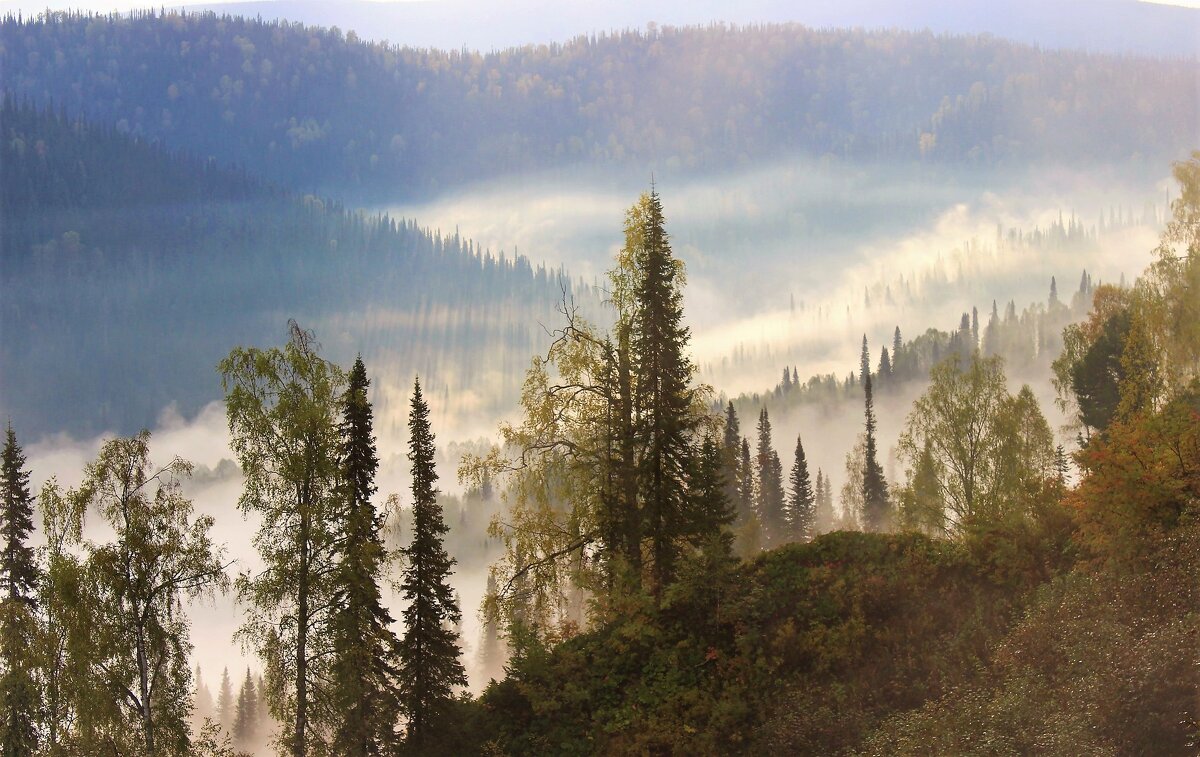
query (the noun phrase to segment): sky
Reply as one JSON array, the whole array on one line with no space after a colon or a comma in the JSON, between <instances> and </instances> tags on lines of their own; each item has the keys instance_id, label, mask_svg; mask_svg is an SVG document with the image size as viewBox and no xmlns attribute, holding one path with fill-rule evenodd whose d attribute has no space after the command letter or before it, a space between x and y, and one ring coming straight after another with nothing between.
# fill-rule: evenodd
<instances>
[{"instance_id":1,"label":"sky","mask_svg":"<svg viewBox=\"0 0 1200 757\"><path fill-rule=\"evenodd\" d=\"M122 0L0 0L0 12L21 12L25 14L36 14L48 9L53 10L79 9L97 12L126 11L136 9L163 7L164 3ZM1138 0L1138 2L1192 8L1200 8L1200 0ZM438 3L449 2L453 0L367 0L384 4L390 4L414 2L431 2ZM229 4L240 0L204 0L204 5ZM166 7L179 7L178 3L165 3ZM1106 0L1095 0L1096 4L1101 4ZM335 6L337 2L330 2L330 6Z\"/></svg>"}]
</instances>

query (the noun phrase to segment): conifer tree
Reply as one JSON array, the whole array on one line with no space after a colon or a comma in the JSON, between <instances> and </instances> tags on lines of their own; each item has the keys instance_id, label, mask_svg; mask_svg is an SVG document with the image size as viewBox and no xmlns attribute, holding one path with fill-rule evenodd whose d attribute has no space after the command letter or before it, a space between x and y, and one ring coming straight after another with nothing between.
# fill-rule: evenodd
<instances>
[{"instance_id":1,"label":"conifer tree","mask_svg":"<svg viewBox=\"0 0 1200 757\"><path fill-rule=\"evenodd\" d=\"M889 355L887 347L883 347L881 350L878 372L881 381L885 381L891 378L893 370L892 362Z\"/></svg>"},{"instance_id":2,"label":"conifer tree","mask_svg":"<svg viewBox=\"0 0 1200 757\"><path fill-rule=\"evenodd\" d=\"M782 481L782 472L777 453L772 447L771 426L767 409L764 407L760 412L758 427L758 441L756 458L758 474L758 514L762 525L764 540L769 548L775 546L785 541L787 529Z\"/></svg>"},{"instance_id":3,"label":"conifer tree","mask_svg":"<svg viewBox=\"0 0 1200 757\"><path fill-rule=\"evenodd\" d=\"M816 497L812 485L801 437L798 434L795 453L795 458L790 477L789 522L792 540L809 542L816 534Z\"/></svg>"},{"instance_id":4,"label":"conifer tree","mask_svg":"<svg viewBox=\"0 0 1200 757\"><path fill-rule=\"evenodd\" d=\"M755 515L756 491L754 470L748 438L743 437L741 441L740 464L739 510L747 520Z\"/></svg>"},{"instance_id":5,"label":"conifer tree","mask_svg":"<svg viewBox=\"0 0 1200 757\"><path fill-rule=\"evenodd\" d=\"M0 536L3 540L0 558L0 680L0 756L33 755L38 743L36 724L40 703L39 690L35 682L35 662L31 655L37 628L34 613L38 571L28 540L33 529L32 504L25 458L10 423L7 430L0 466Z\"/></svg>"},{"instance_id":6,"label":"conifer tree","mask_svg":"<svg viewBox=\"0 0 1200 757\"><path fill-rule=\"evenodd\" d=\"M862 494L864 528L869 531L884 531L890 526L889 502L883 472L877 458L876 421L873 406L873 393L866 336L864 334L861 361L865 411L865 449Z\"/></svg>"},{"instance_id":7,"label":"conifer tree","mask_svg":"<svg viewBox=\"0 0 1200 757\"><path fill-rule=\"evenodd\" d=\"M456 687L465 686L467 681L459 659L460 649L452 627L462 617L447 580L454 562L444 550L443 535L448 531L437 499L434 438L429 423L429 408L422 396L419 379L414 384L409 421L409 459L412 466L413 532L411 543L403 552L407 560L401 586L402 597L408 603L403 615L405 631L400 647L400 700L407 722L406 745L418 754L437 750L439 729L446 727L444 720Z\"/></svg>"},{"instance_id":8,"label":"conifer tree","mask_svg":"<svg viewBox=\"0 0 1200 757\"><path fill-rule=\"evenodd\" d=\"M255 683L249 668L247 668L245 677L239 690L236 708L236 714L233 726L232 735L235 747L242 750L248 750L253 747L257 738L258 720L258 704Z\"/></svg>"},{"instance_id":9,"label":"conifer tree","mask_svg":"<svg viewBox=\"0 0 1200 757\"><path fill-rule=\"evenodd\" d=\"M227 667L223 669L218 692L216 707L218 720L221 727L226 733L230 732L236 718L236 708L231 681Z\"/></svg>"},{"instance_id":10,"label":"conifer tree","mask_svg":"<svg viewBox=\"0 0 1200 757\"><path fill-rule=\"evenodd\" d=\"M742 526L750 514L741 507L740 425L738 417L731 400L726 408L722 450L723 475L726 498L735 508L735 526Z\"/></svg>"},{"instance_id":11,"label":"conifer tree","mask_svg":"<svg viewBox=\"0 0 1200 757\"><path fill-rule=\"evenodd\" d=\"M653 592L658 601L673 576L681 538L686 536L686 478L693 454L690 439L697 420L692 408L693 392L690 385L695 369L687 354L690 331L683 323L681 268L670 247L661 203L654 189L642 198L642 228L639 258L641 270L633 291L635 304L632 334L632 349L637 377L638 437L646 442L639 463L639 490L652 559Z\"/></svg>"},{"instance_id":12,"label":"conifer tree","mask_svg":"<svg viewBox=\"0 0 1200 757\"><path fill-rule=\"evenodd\" d=\"M197 664L194 671L193 692L193 708L192 719L194 726L194 731L199 731L199 727L203 724L206 718L211 720L215 715L215 705L211 691L203 679L201 667Z\"/></svg>"},{"instance_id":13,"label":"conifer tree","mask_svg":"<svg viewBox=\"0 0 1200 757\"><path fill-rule=\"evenodd\" d=\"M732 546L732 537L727 527L733 523L735 515L733 504L728 498L723 472L722 452L711 435L706 435L698 454L694 459L688 482L688 502L690 511L689 540L694 547L701 548L712 543L721 543L726 550Z\"/></svg>"},{"instance_id":14,"label":"conifer tree","mask_svg":"<svg viewBox=\"0 0 1200 757\"><path fill-rule=\"evenodd\" d=\"M399 648L397 639L390 627L394 620L383 605L378 581L390 557L381 537L382 520L372 503L378 460L373 432L373 413L367 394L370 383L361 357L357 358L348 376L348 385L342 399L342 413L340 454L342 466L341 500L346 508L335 575L334 612L331 625L334 661L332 666L334 707L333 748L337 754L361 756L393 752L397 739L395 728L399 713L397 675Z\"/></svg>"},{"instance_id":15,"label":"conifer tree","mask_svg":"<svg viewBox=\"0 0 1200 757\"><path fill-rule=\"evenodd\" d=\"M823 533L833 530L835 518L832 505L831 485L829 479L824 476L823 470L819 468L817 475L814 495L815 501L815 519L814 534Z\"/></svg>"},{"instance_id":16,"label":"conifer tree","mask_svg":"<svg viewBox=\"0 0 1200 757\"><path fill-rule=\"evenodd\" d=\"M896 326L893 334L892 351L891 356L892 358L893 368L895 368L900 359L901 352L903 345L901 333L899 326Z\"/></svg>"}]
</instances>

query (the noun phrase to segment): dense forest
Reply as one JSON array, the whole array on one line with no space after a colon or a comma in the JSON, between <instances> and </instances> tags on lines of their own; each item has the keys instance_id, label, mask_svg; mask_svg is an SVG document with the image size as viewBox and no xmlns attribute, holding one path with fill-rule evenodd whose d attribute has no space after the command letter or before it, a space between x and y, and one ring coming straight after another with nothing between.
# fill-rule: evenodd
<instances>
[{"instance_id":1,"label":"dense forest","mask_svg":"<svg viewBox=\"0 0 1200 757\"><path fill-rule=\"evenodd\" d=\"M935 330L875 359L865 339L854 385L861 405L861 460L831 521L828 485L810 475L801 437L786 480L762 409L754 455L733 402L721 408L697 378L682 308L683 275L671 246L663 200L652 190L631 206L608 288L612 319L597 325L567 307L547 349L526 372L518 419L499 428L499 445L464 456L458 471L474 503L505 497L490 530L502 546L484 604L489 648L509 661L479 698L462 694L461 603L448 582L454 570L428 407L419 378L409 393L407 452L411 487L401 545L396 547L397 500L378 496L372 381L361 358L348 371L321 356L315 335L292 322L283 348L235 347L218 363L232 450L242 474L241 509L263 567L231 577L210 516L197 516L181 489L192 465L151 451L148 432L105 442L77 488L50 482L36 496L17 436L9 425L0 472L1 580L0 739L11 754L237 754L269 739L280 754L643 754L647 753L982 754L1190 754L1200 733L1200 600L1197 519L1200 487L1200 152L1174 169L1182 190L1150 267L1130 286L1082 284L1072 303L1086 316L1065 326L1053 365L1056 389L1077 440L1071 453L1060 446L1029 387L1010 387L997 335L1008 318L980 326L970 317L944 342ZM261 661L262 675L222 673L217 698L188 664L189 628L180 611L185 597L234 590L244 614L238 637ZM898 375L923 382L898 441L905 473L889 481L882 472L874 401ZM397 618L384 604L381 586L394 579L405 600ZM102 543L82 538L86 520L108 524Z\"/></svg>"},{"instance_id":2,"label":"dense forest","mask_svg":"<svg viewBox=\"0 0 1200 757\"><path fill-rule=\"evenodd\" d=\"M414 49L360 41L353 33L206 13L173 12L107 16L55 13L0 22L0 86L15 96L198 155L241 166L286 186L321 192L369 192L411 197L486 177L547 167L613 163L684 172L717 169L776 159L782 154L1000 165L1048 160L1076 164L1129 160L1156 167L1187 150L1194 140L1198 104L1193 61L1048 50L987 37L947 36L899 31L817 30L795 25L687 28L605 34L547 46L529 46L485 54Z\"/></svg>"},{"instance_id":3,"label":"dense forest","mask_svg":"<svg viewBox=\"0 0 1200 757\"><path fill-rule=\"evenodd\" d=\"M188 414L217 397L211 371L231 335L242 341L263 340L278 332L281 312L321 324L329 350L352 356L357 349L384 367L401 354L438 389L477 385L481 371L500 376L492 404L516 392L530 353L546 341L537 322L550 319L565 295L586 303L599 299L591 289L523 258L491 253L458 236L423 229L410 220L368 215L310 195L294 196L247 176L57 112L21 104L8 97L0 108L4 137L0 150L0 193L4 215L0 284L2 412L32 434L64 430L82 434L114 429L128 434L150 424L169 401ZM352 345L334 341L352 319L361 327L362 341ZM83 384L63 365L75 365L95 378Z\"/></svg>"}]
</instances>

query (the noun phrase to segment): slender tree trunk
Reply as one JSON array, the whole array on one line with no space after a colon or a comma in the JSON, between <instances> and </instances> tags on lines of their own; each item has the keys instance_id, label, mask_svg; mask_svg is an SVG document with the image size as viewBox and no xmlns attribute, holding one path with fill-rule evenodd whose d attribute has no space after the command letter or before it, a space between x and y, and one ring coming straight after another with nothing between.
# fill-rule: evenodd
<instances>
[{"instance_id":1,"label":"slender tree trunk","mask_svg":"<svg viewBox=\"0 0 1200 757\"><path fill-rule=\"evenodd\" d=\"M630 576L635 588L640 586L642 566L641 553L641 539L638 507L632 387L628 339L624 337L619 356L618 372L620 407L619 412L620 431L621 475L620 503L622 512L622 527L625 557L629 564Z\"/></svg>"},{"instance_id":2,"label":"slender tree trunk","mask_svg":"<svg viewBox=\"0 0 1200 757\"><path fill-rule=\"evenodd\" d=\"M296 711L295 716L292 753L294 757L306 757L307 705L307 637L309 622L309 537L310 525L308 512L301 513L299 541L300 562L297 585L297 630L296 653Z\"/></svg>"},{"instance_id":3,"label":"slender tree trunk","mask_svg":"<svg viewBox=\"0 0 1200 757\"><path fill-rule=\"evenodd\" d=\"M136 637L136 653L139 672L139 686L141 717L147 753L151 757L156 753L154 741L153 713L151 703L151 696L149 676L149 665L146 650L144 625L139 625Z\"/></svg>"}]
</instances>

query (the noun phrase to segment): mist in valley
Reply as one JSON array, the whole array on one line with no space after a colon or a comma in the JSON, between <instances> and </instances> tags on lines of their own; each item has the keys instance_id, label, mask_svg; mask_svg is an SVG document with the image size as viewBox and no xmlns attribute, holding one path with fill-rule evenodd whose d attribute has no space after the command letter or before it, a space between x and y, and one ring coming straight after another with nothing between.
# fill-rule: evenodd
<instances>
[{"instance_id":1,"label":"mist in valley","mask_svg":"<svg viewBox=\"0 0 1200 757\"><path fill-rule=\"evenodd\" d=\"M700 376L722 398L740 397L743 433L754 439L752 407L768 407L783 467L790 470L796 435L804 439L813 476L820 468L838 491L846 478L845 458L862 428L862 402L790 406L770 394L784 366L795 367L799 377L856 372L861 336L868 335L873 365L898 326L907 340L933 327L952 332L963 312L989 313L993 300L1023 308L1047 298L1051 277L1068 300L1085 269L1096 282L1130 280L1149 262L1164 212L1167 182L1113 177L1113 173L1060 172L1003 176L794 161L781 166L683 183L658 179L675 252L686 264L685 310ZM351 309L317 315L306 323L334 356L362 350L372 379L380 457L380 503L392 492L407 506L408 472L404 457L406 401L417 366L440 378L429 391L434 432L438 435L440 486L449 496L450 551L460 562L452 580L463 606L463 659L475 694L500 670L482 663L480 609L489 565L501 552L485 530L499 503L465 502L454 472L461 452L485 450L500 420L516 418L519 378L560 321L548 306L527 350L482 348L465 356L479 368L463 375L433 363L435 350L393 338L421 328L384 302L370 301ZM579 291L594 291L583 303L591 319L605 325L604 278L621 243L624 212L649 181L548 178L515 186L485 185L420 204L385 209L436 228L453 229L493 254L524 255L565 272ZM242 479L232 460L222 403L213 401L191 416L168 404L153 425L152 450L159 461L176 454L197 465L185 489L200 513L215 517L214 534L238 572L260 568L249 538L256 527L236 510ZM193 655L211 691L227 666L234 681L259 662L232 638L242 618L233 595L191 603ZM78 439L59 432L27 446L35 485L54 475L62 485L74 485L104 435ZM912 401L925 387L918 381L876 393L881 457L889 483L902 483L905 472L895 457L895 445ZM1009 374L1011 392L1029 382L1054 428L1061 425L1045 360ZM393 590L384 588L394 618L401 608Z\"/></svg>"}]
</instances>

